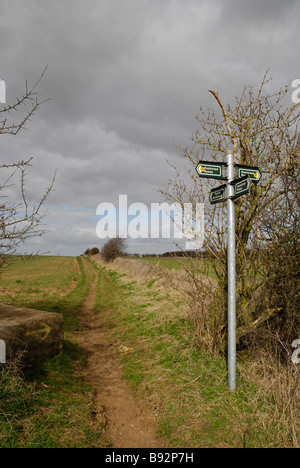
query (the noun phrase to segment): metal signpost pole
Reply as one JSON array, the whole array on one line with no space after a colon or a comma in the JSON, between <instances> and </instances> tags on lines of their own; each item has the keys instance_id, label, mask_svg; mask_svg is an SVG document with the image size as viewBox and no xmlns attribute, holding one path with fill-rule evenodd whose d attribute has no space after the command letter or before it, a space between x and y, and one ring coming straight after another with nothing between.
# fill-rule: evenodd
<instances>
[{"instance_id":1,"label":"metal signpost pole","mask_svg":"<svg viewBox=\"0 0 300 468\"><path fill-rule=\"evenodd\" d=\"M236 389L236 263L235 230L235 212L234 191L234 187L230 184L234 179L234 161L232 152L228 152L227 155L228 177L228 198L227 202L228 214L228 385L230 390L233 391Z\"/></svg>"},{"instance_id":2,"label":"metal signpost pole","mask_svg":"<svg viewBox=\"0 0 300 468\"><path fill-rule=\"evenodd\" d=\"M252 182L257 183L261 180L262 175L258 167L254 166L247 166L239 164L234 164L234 157L232 151L227 151L227 162L199 161L196 167L197 174L201 178L205 178L223 180L227 180L227 183L215 188L210 191L209 198L211 204L221 203L227 200L228 214L228 224L227 228L228 236L228 335L228 386L231 391L236 390L236 257L235 234L235 199L250 192ZM235 166L238 171L238 178L235 180ZM223 174L227 165L227 177Z\"/></svg>"},{"instance_id":3,"label":"metal signpost pole","mask_svg":"<svg viewBox=\"0 0 300 468\"><path fill-rule=\"evenodd\" d=\"M6 88L5 81L1 79L0 80L0 104L5 104L6 102ZM6 345L4 341L0 339L0 364L5 364L6 362Z\"/></svg>"}]
</instances>

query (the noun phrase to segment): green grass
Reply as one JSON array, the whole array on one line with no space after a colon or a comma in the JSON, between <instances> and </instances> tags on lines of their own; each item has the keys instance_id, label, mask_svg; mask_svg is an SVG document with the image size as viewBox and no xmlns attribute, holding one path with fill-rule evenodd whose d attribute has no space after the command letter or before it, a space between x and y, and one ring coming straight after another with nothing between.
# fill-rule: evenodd
<instances>
[{"instance_id":1,"label":"green grass","mask_svg":"<svg viewBox=\"0 0 300 468\"><path fill-rule=\"evenodd\" d=\"M90 447L99 443L99 434L92 429L90 414L91 389L78 374L74 373L74 362L82 362L82 357L79 350L69 343L64 344L63 352L58 356L34 368L27 371L14 389L12 389L12 380L8 378L6 383L2 383L0 391L1 395L0 402L1 415L5 416L0 419L1 434L0 443L0 448L79 448Z\"/></svg>"},{"instance_id":2,"label":"green grass","mask_svg":"<svg viewBox=\"0 0 300 468\"><path fill-rule=\"evenodd\" d=\"M142 261L144 261L150 264L159 266L167 269L180 270L184 268L188 265L190 261L194 264L199 261L192 259L177 258L171 257L130 257L130 259Z\"/></svg>"},{"instance_id":3,"label":"green grass","mask_svg":"<svg viewBox=\"0 0 300 468\"><path fill-rule=\"evenodd\" d=\"M179 258L169 257L129 257L133 260L138 260L146 262L152 265L156 265L165 269L178 271L183 270L189 270L193 269L198 271L214 279L217 278L213 266L213 261L209 259L205 258L198 259L192 258L185 258L177 257Z\"/></svg>"},{"instance_id":4,"label":"green grass","mask_svg":"<svg viewBox=\"0 0 300 468\"><path fill-rule=\"evenodd\" d=\"M111 341L117 340L133 350L122 357L124 377L136 394L158 414L158 435L164 438L171 447L241 447L244 442L244 435L253 414L253 404L257 390L255 385L238 375L237 384L238 389L234 394L228 390L226 361L221 357L212 357L197 350L193 327L184 312L184 302L154 290L154 284L147 282L142 284L125 277L100 268L99 273L100 288L98 292L97 309L99 313L109 304L114 322L111 332ZM252 439L259 447L258 434L261 428L254 427L250 430ZM272 406L266 410L272 413Z\"/></svg>"},{"instance_id":5,"label":"green grass","mask_svg":"<svg viewBox=\"0 0 300 468\"><path fill-rule=\"evenodd\" d=\"M45 289L54 288L61 292L67 287L75 274L74 267L76 259L72 257L65 257L37 256L27 258L15 257L10 265L6 269L1 277L1 285L2 289L11 288L20 284L22 285L22 293L26 292L26 288L36 287Z\"/></svg>"},{"instance_id":6,"label":"green grass","mask_svg":"<svg viewBox=\"0 0 300 468\"><path fill-rule=\"evenodd\" d=\"M229 392L227 384L227 369L224 357L206 355L198 349L193 326L189 319L184 299L178 292L160 288L156 281L138 282L129 277L102 267L97 267L99 277L95 310L100 316L106 311L106 325L110 332L110 341L125 344L131 351L120 357L123 365L123 376L134 392L156 416L158 433L169 447L255 447L280 446L280 437L272 429L274 409L273 401L266 397L257 399L258 385L237 373L237 392ZM93 406L93 392L80 373L85 360L76 343L76 333L79 329L78 314L94 276L94 268L91 262L80 259L47 258L47 263L44 258L31 263L16 263L1 277L6 290L5 302L9 299L15 288L20 288L20 293L15 297L18 304L62 313L65 320L64 326L65 336L62 354L26 371L24 375L9 372L5 366L0 373L0 448L38 447L73 448L107 447L111 444L103 436L101 429L93 426L90 413ZM248 365L238 357L238 371ZM61 283L56 282L54 272L57 268ZM47 291L41 291L41 284L47 284ZM256 418L259 411L261 418Z\"/></svg>"},{"instance_id":7,"label":"green grass","mask_svg":"<svg viewBox=\"0 0 300 468\"><path fill-rule=\"evenodd\" d=\"M91 411L93 400L93 390L84 380L78 371L85 361L84 357L76 343L76 333L80 328L78 320L78 312L88 292L93 273L92 269L85 269L81 258L76 259L48 257L23 263L17 260L5 274L3 280L8 293L12 293L16 277L19 279L18 286L23 282L24 291L16 297L14 303L24 306L61 313L64 317L64 332L65 336L62 353L52 359L30 368L21 373L15 372L6 367L0 370L0 448L76 448L107 447L109 443L98 430L92 426ZM57 293L63 291L70 281L74 281L74 271L70 271L74 265L74 260L77 264L75 285L69 293L61 297ZM37 291L43 284L52 285L47 294L42 292L29 295L28 290L29 283ZM57 283L54 273L56 269L62 283ZM10 296L5 296L6 303ZM34 273L36 267L38 274Z\"/></svg>"}]
</instances>

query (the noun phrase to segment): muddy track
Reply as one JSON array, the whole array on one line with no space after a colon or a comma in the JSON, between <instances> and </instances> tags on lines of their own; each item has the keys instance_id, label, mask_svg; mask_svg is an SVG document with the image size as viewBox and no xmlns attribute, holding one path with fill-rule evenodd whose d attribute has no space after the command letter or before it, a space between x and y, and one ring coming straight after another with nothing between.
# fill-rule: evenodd
<instances>
[{"instance_id":1,"label":"muddy track","mask_svg":"<svg viewBox=\"0 0 300 468\"><path fill-rule=\"evenodd\" d=\"M109 339L110 335L107 321L103 320L110 311L105 311L98 316L94 311L94 307L97 290L99 271L92 265L84 259L85 268L93 268L94 276L89 293L81 309L80 320L82 330L78 335L78 341L87 359L87 364L84 370L84 376L94 389L94 407L92 413L95 425L103 429L105 436L111 443L114 448L159 448L164 447L155 436L155 419L143 406L141 401L136 398L122 377L122 367L118 357L118 343L111 343Z\"/></svg>"}]
</instances>

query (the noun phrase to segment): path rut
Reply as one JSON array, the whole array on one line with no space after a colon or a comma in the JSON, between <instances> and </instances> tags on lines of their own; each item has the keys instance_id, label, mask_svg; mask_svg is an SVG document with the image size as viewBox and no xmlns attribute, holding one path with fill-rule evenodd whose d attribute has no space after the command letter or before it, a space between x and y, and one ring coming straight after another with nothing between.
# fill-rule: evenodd
<instances>
[{"instance_id":1,"label":"path rut","mask_svg":"<svg viewBox=\"0 0 300 468\"><path fill-rule=\"evenodd\" d=\"M90 291L81 309L80 322L82 329L78 336L78 342L86 357L87 364L84 370L84 377L93 387L95 395L93 413L94 422L104 429L105 436L111 443L114 448L163 448L162 443L156 438L155 423L155 417L147 412L141 401L136 398L127 384L122 378L122 366L118 358L117 350L118 344L109 342L110 332L108 328L108 322L104 319L109 310L100 315L95 313L94 309L98 279L98 270L85 261L86 267L93 268L95 276L90 288Z\"/></svg>"}]
</instances>

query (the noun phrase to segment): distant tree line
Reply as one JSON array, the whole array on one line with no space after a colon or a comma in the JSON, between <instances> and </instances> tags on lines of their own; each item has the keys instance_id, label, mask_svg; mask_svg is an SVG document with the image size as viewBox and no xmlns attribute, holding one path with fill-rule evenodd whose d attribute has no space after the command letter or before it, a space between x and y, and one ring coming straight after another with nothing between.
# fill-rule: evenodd
<instances>
[{"instance_id":1,"label":"distant tree line","mask_svg":"<svg viewBox=\"0 0 300 468\"><path fill-rule=\"evenodd\" d=\"M94 247L90 249L88 248L84 253L84 255L91 256L101 253L102 259L107 263L111 262L117 258L125 256L126 245L125 244L125 239L120 238L114 238L105 243L100 252L99 247Z\"/></svg>"},{"instance_id":2,"label":"distant tree line","mask_svg":"<svg viewBox=\"0 0 300 468\"><path fill-rule=\"evenodd\" d=\"M98 247L89 248L85 251L83 255L92 256L100 253L106 257L108 251L108 256L114 259L118 257L125 257L148 258L161 258L165 257L182 258L188 257L193 258L199 258L200 252L195 250L177 251L171 251L165 252L161 254L151 253L140 254L136 253L126 253L125 249L125 244L124 239L115 238L109 241L104 245L101 251ZM202 250L201 253L201 258L209 258L210 252Z\"/></svg>"},{"instance_id":3,"label":"distant tree line","mask_svg":"<svg viewBox=\"0 0 300 468\"><path fill-rule=\"evenodd\" d=\"M156 253L148 254L149 253L141 254L133 253L127 255L131 257L152 258L161 258L165 257L182 258L188 257L193 258L199 258L200 254L202 258L208 258L210 254L209 253L208 251L204 251L204 250L200 252L195 250L187 250L183 251L179 250L180 251L171 251L165 252L161 254L154 254Z\"/></svg>"}]
</instances>

